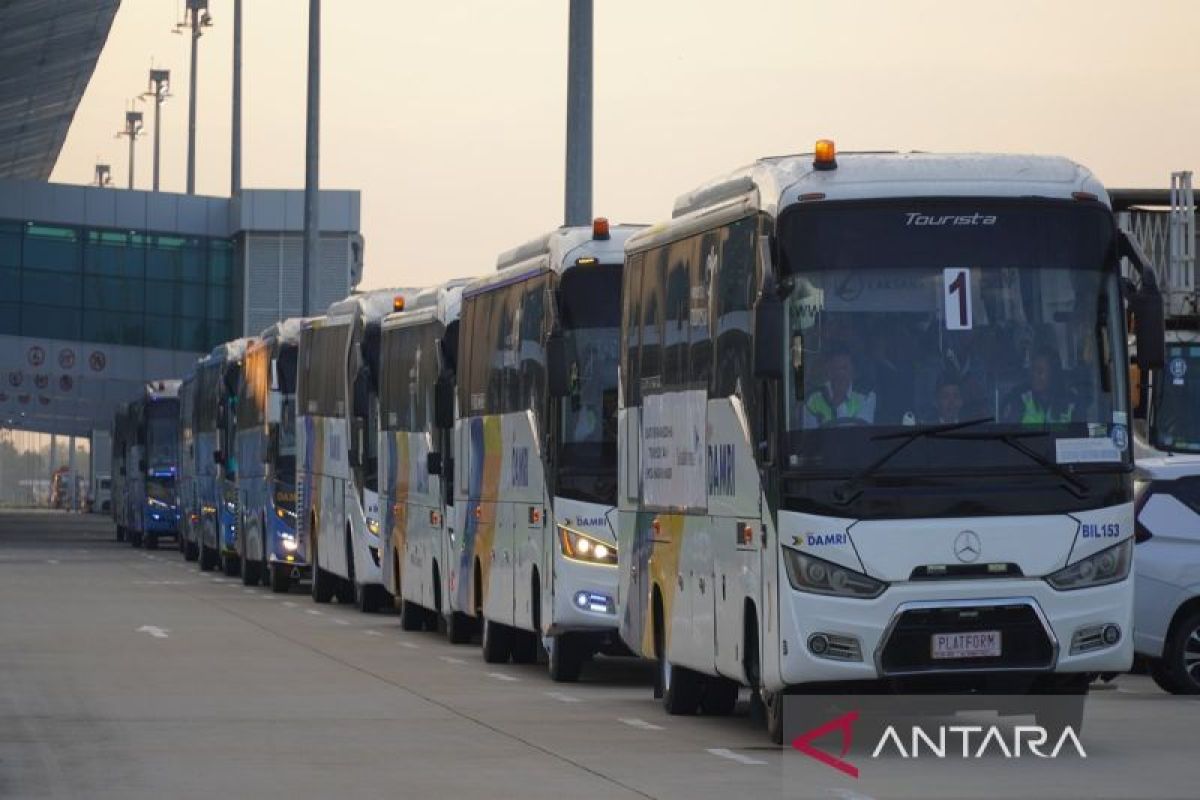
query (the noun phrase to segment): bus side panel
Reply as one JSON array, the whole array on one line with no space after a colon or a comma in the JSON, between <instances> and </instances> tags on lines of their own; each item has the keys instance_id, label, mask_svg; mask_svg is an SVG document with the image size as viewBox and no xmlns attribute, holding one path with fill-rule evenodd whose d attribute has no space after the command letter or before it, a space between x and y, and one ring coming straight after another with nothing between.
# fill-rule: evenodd
<instances>
[{"instance_id":1,"label":"bus side panel","mask_svg":"<svg viewBox=\"0 0 1200 800\"><path fill-rule=\"evenodd\" d=\"M445 567L441 549L446 516L441 506L441 483L439 477L428 474L427 463L428 455L431 450L431 436L426 431L409 435L407 443L408 453L408 465L407 546L404 568L405 574L405 597L428 609L437 609L440 589L434 582L434 565L439 563L439 571L444 575Z\"/></svg>"},{"instance_id":2,"label":"bus side panel","mask_svg":"<svg viewBox=\"0 0 1200 800\"><path fill-rule=\"evenodd\" d=\"M547 557L547 532L552 526L547 509L547 490L545 478L545 468L537 442L537 432L534 414L528 410L507 417L511 432L507 455L506 494L510 499L515 555L512 591L514 625L526 630L534 630L533 613L533 572L538 569L539 591L553 579L552 573L545 571L543 565L553 561ZM552 615L553 603L548 604L539 597L542 613L542 622L546 623Z\"/></svg>"},{"instance_id":3,"label":"bus side panel","mask_svg":"<svg viewBox=\"0 0 1200 800\"><path fill-rule=\"evenodd\" d=\"M493 555L496 549L496 503L502 463L501 456L501 426L499 417L493 416L467 418L461 423L468 429L464 448L467 452L466 497L462 517L462 545L458 561L458 578L456 590L457 608L471 615L475 615L477 599L484 605L496 605L491 586L491 571L497 566ZM479 586L475 584L476 566L479 574ZM509 610L504 616L511 618L511 602ZM492 616L500 622L501 616Z\"/></svg>"},{"instance_id":4,"label":"bus side panel","mask_svg":"<svg viewBox=\"0 0 1200 800\"><path fill-rule=\"evenodd\" d=\"M721 674L746 683L744 646L748 614L752 613L761 640L763 543L761 520L761 489L752 447L736 397L709 401L709 436L706 455L706 477L708 504L714 527L714 556L716 568L716 670Z\"/></svg>"}]
</instances>

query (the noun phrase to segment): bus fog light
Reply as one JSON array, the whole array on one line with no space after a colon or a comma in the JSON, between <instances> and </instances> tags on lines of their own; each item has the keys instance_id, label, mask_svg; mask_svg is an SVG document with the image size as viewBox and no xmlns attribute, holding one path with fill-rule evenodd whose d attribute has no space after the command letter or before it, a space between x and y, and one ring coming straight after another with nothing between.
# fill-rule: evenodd
<instances>
[{"instance_id":1,"label":"bus fog light","mask_svg":"<svg viewBox=\"0 0 1200 800\"><path fill-rule=\"evenodd\" d=\"M862 654L860 642L856 637L829 633L817 633L808 638L808 647L811 653L818 657L831 660L851 662L862 662Z\"/></svg>"},{"instance_id":2,"label":"bus fog light","mask_svg":"<svg viewBox=\"0 0 1200 800\"><path fill-rule=\"evenodd\" d=\"M615 614L615 604L612 598L605 594L597 592L581 591L574 596L574 603L579 609L590 611L596 613Z\"/></svg>"}]
</instances>

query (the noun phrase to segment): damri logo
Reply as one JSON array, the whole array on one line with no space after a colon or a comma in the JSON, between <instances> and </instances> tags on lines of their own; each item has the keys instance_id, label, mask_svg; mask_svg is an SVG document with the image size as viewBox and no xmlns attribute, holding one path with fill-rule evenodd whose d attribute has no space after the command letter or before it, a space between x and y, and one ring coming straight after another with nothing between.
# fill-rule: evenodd
<instances>
[{"instance_id":1,"label":"damri logo","mask_svg":"<svg viewBox=\"0 0 1200 800\"><path fill-rule=\"evenodd\" d=\"M1066 748L1071 747L1080 758L1088 758L1079 738L1072 726L1064 726L1051 747L1051 737L1046 728L1036 725L1015 725L1009 731L997 725L912 725L903 736L897 726L888 724L882 733L870 755L871 760L896 754L905 760L930 757L939 760L958 757L973 760L996 756L1012 759L1030 755L1045 759L1055 759ZM853 743L854 725L860 718L860 711L851 711L793 738L792 748L855 779L860 775L859 767L845 759ZM836 756L817 747L814 742L835 732L840 734L840 753Z\"/></svg>"}]
</instances>

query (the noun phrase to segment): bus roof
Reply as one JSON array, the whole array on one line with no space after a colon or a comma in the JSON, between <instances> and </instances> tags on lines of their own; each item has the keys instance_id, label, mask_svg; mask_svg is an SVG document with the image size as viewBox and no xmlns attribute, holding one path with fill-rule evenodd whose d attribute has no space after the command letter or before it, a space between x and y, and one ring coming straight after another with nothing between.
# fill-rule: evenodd
<instances>
[{"instance_id":1,"label":"bus roof","mask_svg":"<svg viewBox=\"0 0 1200 800\"><path fill-rule=\"evenodd\" d=\"M756 193L756 208L774 216L785 207L801 199L846 200L929 197L1038 197L1069 200L1081 192L1108 204L1108 198L1100 181L1086 168L1066 158L1055 156L965 153L955 154L874 152L868 153L841 152L836 155L836 169L815 170L812 154L769 157L704 184L676 199L672 218L687 216Z\"/></svg>"},{"instance_id":2,"label":"bus roof","mask_svg":"<svg viewBox=\"0 0 1200 800\"><path fill-rule=\"evenodd\" d=\"M168 399L174 399L178 397L182 381L175 379L161 379L152 381L146 383L145 388L145 398L152 401Z\"/></svg>"},{"instance_id":3,"label":"bus roof","mask_svg":"<svg viewBox=\"0 0 1200 800\"><path fill-rule=\"evenodd\" d=\"M625 242L647 226L636 224L610 225L608 237L597 237L592 226L563 226L503 253L497 259L497 273L472 280L464 289L464 297L469 297L500 285L505 285L541 271L548 269L560 274L575 267L580 259L593 258L599 263L623 263Z\"/></svg>"},{"instance_id":4,"label":"bus roof","mask_svg":"<svg viewBox=\"0 0 1200 800\"><path fill-rule=\"evenodd\" d=\"M274 340L282 344L298 344L303 323L308 319L303 317L293 317L276 322L262 331L258 338L263 341Z\"/></svg>"},{"instance_id":5,"label":"bus roof","mask_svg":"<svg viewBox=\"0 0 1200 800\"><path fill-rule=\"evenodd\" d=\"M459 318L463 288L470 282L470 278L457 278L440 285L422 290L405 310L389 314L383 319L382 328L385 330L436 319L446 326Z\"/></svg>"},{"instance_id":6,"label":"bus roof","mask_svg":"<svg viewBox=\"0 0 1200 800\"><path fill-rule=\"evenodd\" d=\"M381 319L392 311L396 297L403 297L406 305L419 294L421 288L391 288L375 290L356 294L330 304L326 314L326 323L331 325L344 324L354 317L362 317L368 321Z\"/></svg>"}]
</instances>

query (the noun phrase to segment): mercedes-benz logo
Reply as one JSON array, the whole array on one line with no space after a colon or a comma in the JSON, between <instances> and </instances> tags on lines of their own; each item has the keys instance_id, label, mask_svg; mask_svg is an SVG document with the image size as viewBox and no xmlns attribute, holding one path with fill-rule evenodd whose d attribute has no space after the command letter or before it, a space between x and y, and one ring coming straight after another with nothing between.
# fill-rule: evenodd
<instances>
[{"instance_id":1,"label":"mercedes-benz logo","mask_svg":"<svg viewBox=\"0 0 1200 800\"><path fill-rule=\"evenodd\" d=\"M970 530L964 530L956 538L953 545L954 553L960 562L965 563L971 563L977 560L981 554L981 541L978 535L974 532Z\"/></svg>"}]
</instances>

